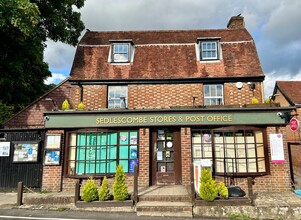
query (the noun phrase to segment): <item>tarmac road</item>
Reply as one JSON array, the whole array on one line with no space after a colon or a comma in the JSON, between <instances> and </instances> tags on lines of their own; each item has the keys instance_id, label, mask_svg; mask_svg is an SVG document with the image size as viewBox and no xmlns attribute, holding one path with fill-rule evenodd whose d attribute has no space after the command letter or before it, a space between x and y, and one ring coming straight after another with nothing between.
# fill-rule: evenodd
<instances>
[{"instance_id":1,"label":"tarmac road","mask_svg":"<svg viewBox=\"0 0 301 220\"><path fill-rule=\"evenodd\" d=\"M75 211L71 210L59 211L41 210L19 209L0 209L0 219L21 220L19 219L34 220L79 220L77 219L86 220L114 220L118 219L127 220L134 220L138 219L143 220L166 220L170 219L183 220L191 220L191 218L186 218L164 217L140 217L135 214L137 213L106 213L102 212L80 211ZM212 220L212 218L209 219ZM197 218L192 218L195 219Z\"/></svg>"},{"instance_id":2,"label":"tarmac road","mask_svg":"<svg viewBox=\"0 0 301 220\"><path fill-rule=\"evenodd\" d=\"M88 211L90 212L76 211L72 210L62 211L39 210L21 209L0 209L0 219L14 219L18 220L22 219L33 220L75 220L75 219L88 220L95 219L114 220L118 219L127 220L143 219L144 220L168 219L187 220L192 218L186 218L164 217L147 217L137 216L136 213L114 213L94 212Z\"/></svg>"}]
</instances>

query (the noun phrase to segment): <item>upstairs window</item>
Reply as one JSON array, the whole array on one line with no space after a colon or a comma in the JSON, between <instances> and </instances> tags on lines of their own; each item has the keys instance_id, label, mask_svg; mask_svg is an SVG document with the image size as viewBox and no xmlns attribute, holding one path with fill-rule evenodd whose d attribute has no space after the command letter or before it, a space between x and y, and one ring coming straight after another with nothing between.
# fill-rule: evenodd
<instances>
[{"instance_id":1,"label":"upstairs window","mask_svg":"<svg viewBox=\"0 0 301 220\"><path fill-rule=\"evenodd\" d=\"M205 42L207 41L201 43L201 56L203 60L208 60L215 59L219 58L217 56L217 42L215 41L209 41Z\"/></svg>"},{"instance_id":2,"label":"upstairs window","mask_svg":"<svg viewBox=\"0 0 301 220\"><path fill-rule=\"evenodd\" d=\"M196 48L197 56L197 60L204 61L210 61L219 60L222 58L221 54L220 38L198 38L198 43Z\"/></svg>"},{"instance_id":3,"label":"upstairs window","mask_svg":"<svg viewBox=\"0 0 301 220\"><path fill-rule=\"evenodd\" d=\"M113 44L113 54L112 59L113 57L113 62L129 62L129 44Z\"/></svg>"},{"instance_id":4,"label":"upstairs window","mask_svg":"<svg viewBox=\"0 0 301 220\"><path fill-rule=\"evenodd\" d=\"M128 63L133 62L134 52L134 46L132 41L130 40L121 40L117 41L113 40L111 42L111 48L109 56L109 62L114 63Z\"/></svg>"},{"instance_id":5,"label":"upstairs window","mask_svg":"<svg viewBox=\"0 0 301 220\"><path fill-rule=\"evenodd\" d=\"M108 89L108 108L127 108L128 92L128 87L126 86L109 86Z\"/></svg>"},{"instance_id":6,"label":"upstairs window","mask_svg":"<svg viewBox=\"0 0 301 220\"><path fill-rule=\"evenodd\" d=\"M216 84L214 85L204 85L204 105L224 105L223 90L223 85L221 84Z\"/></svg>"}]
</instances>

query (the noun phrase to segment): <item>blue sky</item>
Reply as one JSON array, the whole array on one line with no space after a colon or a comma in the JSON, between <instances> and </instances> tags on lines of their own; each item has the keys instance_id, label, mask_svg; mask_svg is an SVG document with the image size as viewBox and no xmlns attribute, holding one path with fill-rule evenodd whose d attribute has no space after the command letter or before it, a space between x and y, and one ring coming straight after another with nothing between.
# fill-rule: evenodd
<instances>
[{"instance_id":1,"label":"blue sky","mask_svg":"<svg viewBox=\"0 0 301 220\"><path fill-rule=\"evenodd\" d=\"M123 30L159 30L214 29L225 28L231 16L237 15L241 13L245 20L246 28L254 38L263 70L266 76L264 83L266 97L271 94L276 80L301 80L301 0L295 0L213 0L209 1L201 0L121 0L86 0L85 5L80 11L86 28L96 31ZM46 81L49 83L58 83L69 76L76 48L59 42L48 41L45 53L45 61L48 63L53 76Z\"/></svg>"}]
</instances>

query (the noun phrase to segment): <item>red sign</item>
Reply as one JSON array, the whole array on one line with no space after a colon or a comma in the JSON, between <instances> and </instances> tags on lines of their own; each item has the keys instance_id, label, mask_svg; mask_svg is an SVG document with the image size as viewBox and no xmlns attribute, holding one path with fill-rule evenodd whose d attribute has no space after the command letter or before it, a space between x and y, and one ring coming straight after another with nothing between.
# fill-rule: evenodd
<instances>
[{"instance_id":1,"label":"red sign","mask_svg":"<svg viewBox=\"0 0 301 220\"><path fill-rule=\"evenodd\" d=\"M299 127L299 122L296 118L292 118L290 121L290 128L292 131L296 131Z\"/></svg>"}]
</instances>

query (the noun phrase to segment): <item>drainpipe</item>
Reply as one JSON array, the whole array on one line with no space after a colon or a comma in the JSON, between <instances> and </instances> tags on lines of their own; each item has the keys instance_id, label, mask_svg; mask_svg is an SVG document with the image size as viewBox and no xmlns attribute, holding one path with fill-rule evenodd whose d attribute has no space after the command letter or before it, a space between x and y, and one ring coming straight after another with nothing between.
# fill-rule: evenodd
<instances>
[{"instance_id":1,"label":"drainpipe","mask_svg":"<svg viewBox=\"0 0 301 220\"><path fill-rule=\"evenodd\" d=\"M80 88L80 102L84 101L83 100L83 87L79 82L78 85Z\"/></svg>"}]
</instances>

